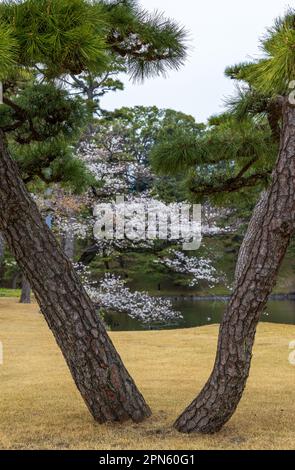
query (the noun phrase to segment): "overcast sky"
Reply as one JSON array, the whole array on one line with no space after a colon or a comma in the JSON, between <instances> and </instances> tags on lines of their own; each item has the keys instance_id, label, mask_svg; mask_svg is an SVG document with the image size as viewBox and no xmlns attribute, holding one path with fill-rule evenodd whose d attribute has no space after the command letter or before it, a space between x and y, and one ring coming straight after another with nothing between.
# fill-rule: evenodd
<instances>
[{"instance_id":1,"label":"overcast sky","mask_svg":"<svg viewBox=\"0 0 295 470\"><path fill-rule=\"evenodd\" d=\"M101 104L106 109L113 109L123 106L148 105L155 105L161 108L172 108L192 115L199 121L204 121L211 115L222 111L224 97L231 95L233 91L233 83L223 75L225 67L260 55L259 40L267 27L272 25L274 18L283 14L289 6L294 3L290 0L140 0L141 5L145 8L152 11L156 9L165 13L165 15L175 19L187 28L190 33L190 45L191 49L186 65L177 72L170 72L167 78L150 79L139 85L134 85L124 75L125 91L110 94L103 99Z\"/></svg>"}]
</instances>

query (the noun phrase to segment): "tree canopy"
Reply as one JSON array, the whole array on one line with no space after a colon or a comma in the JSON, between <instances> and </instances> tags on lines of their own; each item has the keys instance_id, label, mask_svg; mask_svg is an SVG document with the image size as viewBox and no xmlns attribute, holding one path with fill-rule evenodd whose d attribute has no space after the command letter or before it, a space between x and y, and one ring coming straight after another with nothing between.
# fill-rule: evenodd
<instances>
[{"instance_id":1,"label":"tree canopy","mask_svg":"<svg viewBox=\"0 0 295 470\"><path fill-rule=\"evenodd\" d=\"M208 121L206 130L197 136L180 131L178 134L159 143L152 151L153 168L160 174L182 174L185 179L191 198L201 200L208 197L215 202L231 203L234 197L236 202L244 198L255 201L261 189L267 186L279 147L282 111L282 98L290 93L290 81L295 75L295 58L294 54L295 34L295 13L290 9L284 17L279 18L261 41L262 57L256 61L234 65L226 69L225 75L236 82L237 90L236 95L227 100L227 111L221 115L211 117Z\"/></svg>"},{"instance_id":2,"label":"tree canopy","mask_svg":"<svg viewBox=\"0 0 295 470\"><path fill-rule=\"evenodd\" d=\"M152 75L162 74L171 69L180 67L186 56L186 34L182 27L158 14L153 15L141 10L136 1L38 0L0 2L0 78L3 82L4 96L0 117L0 127L8 136L13 155L18 161L25 181L29 182L36 177L46 183L61 181L72 183L77 188L81 189L90 183L89 176L79 161L73 156L80 132L92 118L93 108L87 106L89 96L85 96L85 86L97 88L100 84L96 77L104 76L103 84L105 91L120 88L120 84L104 75L119 67L127 71L134 80L141 80ZM68 78L78 87L82 84L81 96L72 95L72 87L67 86Z\"/></svg>"}]
</instances>

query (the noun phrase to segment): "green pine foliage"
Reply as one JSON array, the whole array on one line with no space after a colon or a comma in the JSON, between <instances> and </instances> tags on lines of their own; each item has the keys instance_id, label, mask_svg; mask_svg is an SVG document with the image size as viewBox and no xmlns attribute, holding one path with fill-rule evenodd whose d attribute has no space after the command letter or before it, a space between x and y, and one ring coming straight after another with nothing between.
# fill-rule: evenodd
<instances>
[{"instance_id":1,"label":"green pine foliage","mask_svg":"<svg viewBox=\"0 0 295 470\"><path fill-rule=\"evenodd\" d=\"M105 35L106 21L103 11L103 7L98 3L91 4L83 0L29 0L22 2L3 2L0 9L0 17L3 23L9 25L18 46L17 64L26 67L31 67L37 64L42 64L48 77L55 77L65 73L80 73L86 68L100 67L105 65L107 58L106 54Z\"/></svg>"},{"instance_id":2,"label":"green pine foliage","mask_svg":"<svg viewBox=\"0 0 295 470\"><path fill-rule=\"evenodd\" d=\"M151 159L154 170L159 174L183 177L190 199L200 201L208 198L215 203L240 205L245 209L245 201L253 205L261 189L267 186L279 147L281 124L281 103L278 97L288 95L290 82L295 79L295 11L290 9L283 18L279 18L261 41L263 56L254 62L241 63L227 68L224 74L237 83L237 94L227 100L227 112L209 119L206 130L197 135L185 132L180 128L179 132L173 136L167 136L152 149Z\"/></svg>"},{"instance_id":3,"label":"green pine foliage","mask_svg":"<svg viewBox=\"0 0 295 470\"><path fill-rule=\"evenodd\" d=\"M166 138L153 148L151 155L152 166L157 173L174 176L182 174L188 191L188 198L200 202L209 197L213 203L232 203L234 193L241 192L245 188L250 188L258 184L260 188L267 184L268 179L277 151L277 145L272 139L271 133L266 122L257 123L250 118L241 122L229 115L215 116L210 119L207 128L198 135L182 133L180 132L172 138Z\"/></svg>"},{"instance_id":4,"label":"green pine foliage","mask_svg":"<svg viewBox=\"0 0 295 470\"><path fill-rule=\"evenodd\" d=\"M151 15L140 8L137 1L75 0L23 0L23 1L0 1L0 74L4 87L4 105L0 105L0 127L8 136L8 141L14 157L18 162L25 181L41 180L46 183L62 181L68 184L72 181L74 186L80 189L91 182L82 164L73 157L79 135L98 109L95 99L105 92L122 88L121 82L108 76L114 69L127 71L134 79L140 79L178 68L186 57L185 31L176 23L158 14ZM71 96L68 84L68 79L75 83L83 101ZM96 90L91 106L85 85Z\"/></svg>"},{"instance_id":5,"label":"green pine foliage","mask_svg":"<svg viewBox=\"0 0 295 470\"><path fill-rule=\"evenodd\" d=\"M295 12L290 10L285 17L277 20L274 27L269 30L266 36L262 41L261 45L265 58L262 59L250 66L247 72L247 79L260 91L269 94L272 96L287 94L290 81L294 80L295 74L295 57L294 53L295 41Z\"/></svg>"},{"instance_id":6,"label":"green pine foliage","mask_svg":"<svg viewBox=\"0 0 295 470\"><path fill-rule=\"evenodd\" d=\"M177 68L182 65L186 57L186 31L176 23L158 14L150 14L142 10L135 1L110 1L62 0L27 0L22 2L1 2L0 7L0 43L2 52L0 71L10 65L16 55L15 61L18 66L29 67L41 64L47 77L58 77L63 74L72 74L77 75L88 69L98 73L104 71L114 55L124 58L130 73L137 80Z\"/></svg>"},{"instance_id":7,"label":"green pine foliage","mask_svg":"<svg viewBox=\"0 0 295 470\"><path fill-rule=\"evenodd\" d=\"M18 44L16 38L14 37L12 28L1 20L1 15L0 17L0 55L1 59L0 74L0 79L2 80L7 77L11 69L16 63L18 48Z\"/></svg>"}]
</instances>

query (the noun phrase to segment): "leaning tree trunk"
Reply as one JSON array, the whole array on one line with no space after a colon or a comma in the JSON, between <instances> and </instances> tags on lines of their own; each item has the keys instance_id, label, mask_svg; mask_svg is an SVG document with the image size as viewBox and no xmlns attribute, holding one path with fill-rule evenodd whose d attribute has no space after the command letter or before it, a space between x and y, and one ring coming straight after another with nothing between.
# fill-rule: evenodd
<instances>
[{"instance_id":1,"label":"leaning tree trunk","mask_svg":"<svg viewBox=\"0 0 295 470\"><path fill-rule=\"evenodd\" d=\"M25 304L30 304L31 302L31 289L30 284L27 279L25 275L22 275L22 283L21 290L20 303Z\"/></svg>"},{"instance_id":2,"label":"leaning tree trunk","mask_svg":"<svg viewBox=\"0 0 295 470\"><path fill-rule=\"evenodd\" d=\"M126 369L107 334L94 306L84 289L70 262L63 253L53 235L43 220L35 204L28 193L19 175L17 166L8 153L4 135L0 131L0 228L10 249L31 286L44 316L66 360L74 380L92 415L98 422L113 421L123 421L130 418L138 422L150 415L150 410Z\"/></svg>"},{"instance_id":3,"label":"leaning tree trunk","mask_svg":"<svg viewBox=\"0 0 295 470\"><path fill-rule=\"evenodd\" d=\"M295 212L295 108L285 102L283 109L283 124L279 156L272 177L272 181L268 191L263 194L255 209L239 254L235 277L235 286L220 328L217 355L213 371L206 385L198 396L176 421L175 426L179 431L188 433L192 432L213 433L220 430L233 414L242 396L248 378L256 329L260 316L276 281L278 271L285 254L294 230Z\"/></svg>"}]
</instances>

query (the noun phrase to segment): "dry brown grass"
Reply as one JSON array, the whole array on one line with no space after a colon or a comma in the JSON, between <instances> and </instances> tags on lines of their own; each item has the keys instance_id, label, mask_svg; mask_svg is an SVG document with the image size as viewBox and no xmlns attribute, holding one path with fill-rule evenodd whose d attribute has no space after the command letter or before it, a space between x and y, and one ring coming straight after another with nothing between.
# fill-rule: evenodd
<instances>
[{"instance_id":1,"label":"dry brown grass","mask_svg":"<svg viewBox=\"0 0 295 470\"><path fill-rule=\"evenodd\" d=\"M141 424L128 423L123 425L99 425L93 422L73 384L63 359L36 305L26 306L18 305L16 299L0 299L0 339L4 346L4 363L0 368L0 448L13 449L239 449L294 449L295 435L295 402L294 398L295 368L288 363L288 343L295 338L295 326L264 324L259 326L251 373L246 393L235 415L220 433L212 436L182 435L172 429L172 422L187 403L194 397L207 378L213 363L218 329L216 325L183 330L111 333L112 337L125 362L153 410L153 417Z\"/></svg>"}]
</instances>

